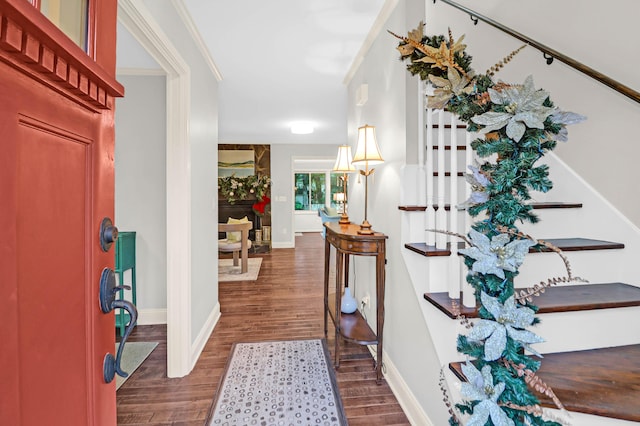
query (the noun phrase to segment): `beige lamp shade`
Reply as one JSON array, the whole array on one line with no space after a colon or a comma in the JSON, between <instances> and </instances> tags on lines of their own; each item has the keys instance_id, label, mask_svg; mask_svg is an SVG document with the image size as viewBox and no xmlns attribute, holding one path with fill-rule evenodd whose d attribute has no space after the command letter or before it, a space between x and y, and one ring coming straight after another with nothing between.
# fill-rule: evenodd
<instances>
[{"instance_id":1,"label":"beige lamp shade","mask_svg":"<svg viewBox=\"0 0 640 426\"><path fill-rule=\"evenodd\" d=\"M352 161L351 147L347 145L340 145L338 151L338 153L334 167L333 166L333 171L348 173L356 171L356 168L353 166Z\"/></svg>"},{"instance_id":2,"label":"beige lamp shade","mask_svg":"<svg viewBox=\"0 0 640 426\"><path fill-rule=\"evenodd\" d=\"M334 193L333 196L334 201L339 202L344 202L345 200L345 193L341 192L339 193Z\"/></svg>"},{"instance_id":3,"label":"beige lamp shade","mask_svg":"<svg viewBox=\"0 0 640 426\"><path fill-rule=\"evenodd\" d=\"M355 154L354 154L352 163L356 164L359 163L365 163L365 167L372 165L383 163L384 161L380 153L375 134L375 126L364 125L358 129L358 136Z\"/></svg>"}]
</instances>

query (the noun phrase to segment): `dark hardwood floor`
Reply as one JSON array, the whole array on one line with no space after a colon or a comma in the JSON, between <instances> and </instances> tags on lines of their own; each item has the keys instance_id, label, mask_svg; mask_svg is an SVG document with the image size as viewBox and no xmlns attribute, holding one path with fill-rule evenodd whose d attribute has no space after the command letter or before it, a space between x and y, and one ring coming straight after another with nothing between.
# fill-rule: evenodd
<instances>
[{"instance_id":1,"label":"dark hardwood floor","mask_svg":"<svg viewBox=\"0 0 640 426\"><path fill-rule=\"evenodd\" d=\"M137 326L131 337L131 341L158 341L159 345L150 356L117 392L118 425L203 425L214 397L233 342L323 337L323 258L324 242L318 233L296 237L296 249L274 249L271 254L264 254L258 281L219 283L219 297L222 315L191 374L183 378L171 379L166 378L166 326ZM336 375L346 414L350 425L406 425L410 424L386 382L376 385L373 361L366 347L342 342L343 355L340 367ZM333 349L333 333L329 331L329 349Z\"/></svg>"}]
</instances>

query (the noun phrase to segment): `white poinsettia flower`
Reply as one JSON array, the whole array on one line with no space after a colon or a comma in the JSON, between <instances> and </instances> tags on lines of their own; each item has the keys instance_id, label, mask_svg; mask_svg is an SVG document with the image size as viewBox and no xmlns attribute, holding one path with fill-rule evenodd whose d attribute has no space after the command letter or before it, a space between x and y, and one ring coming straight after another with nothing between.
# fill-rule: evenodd
<instances>
[{"instance_id":1,"label":"white poinsettia flower","mask_svg":"<svg viewBox=\"0 0 640 426\"><path fill-rule=\"evenodd\" d=\"M474 74L471 72L463 76L453 67L448 67L447 72L447 78L437 77L431 74L428 77L431 83L435 88L433 95L427 97L427 107L435 109L440 109L444 108L453 96L457 96L463 94L469 94L474 90L474 85L470 84Z\"/></svg>"},{"instance_id":2,"label":"white poinsettia flower","mask_svg":"<svg viewBox=\"0 0 640 426\"><path fill-rule=\"evenodd\" d=\"M473 327L467 337L471 340L484 341L485 360L492 361L499 359L506 348L507 335L520 344L526 349L540 356L542 356L528 345L545 341L536 334L524 329L533 323L535 314L532 309L525 307L520 307L516 305L514 296L509 297L502 305L498 299L481 292L481 298L482 304L491 314L495 320L480 319Z\"/></svg>"},{"instance_id":3,"label":"white poinsettia flower","mask_svg":"<svg viewBox=\"0 0 640 426\"><path fill-rule=\"evenodd\" d=\"M489 178L478 167L470 165L468 167L472 173L468 173L464 176L466 181L471 187L471 193L468 199L463 203L457 206L458 209L465 209L471 206L484 203L488 201L490 195L486 192L486 188L490 182Z\"/></svg>"},{"instance_id":4,"label":"white poinsettia flower","mask_svg":"<svg viewBox=\"0 0 640 426\"><path fill-rule=\"evenodd\" d=\"M487 89L492 103L504 106L504 111L490 111L472 118L473 122L484 126L483 133L501 129L506 126L507 136L517 142L522 138L527 127L531 128L544 129L544 120L553 113L554 108L542 106L548 95L547 91L535 89L532 76L528 76L523 86L508 86L499 90Z\"/></svg>"},{"instance_id":5,"label":"white poinsettia flower","mask_svg":"<svg viewBox=\"0 0 640 426\"><path fill-rule=\"evenodd\" d=\"M472 245L472 247L465 249L461 249L459 252L476 260L471 268L473 272L488 274L493 274L503 279L505 279L504 270L515 272L524 260L524 256L528 253L529 248L537 244L536 242L528 239L517 239L510 241L511 237L505 233L494 236L491 240L485 235L473 229L469 233Z\"/></svg>"},{"instance_id":6,"label":"white poinsettia flower","mask_svg":"<svg viewBox=\"0 0 640 426\"><path fill-rule=\"evenodd\" d=\"M467 381L462 384L461 392L463 397L467 398L472 401L481 401L473 408L473 413L467 422L465 426L484 426L490 417L495 426L514 426L513 420L511 420L497 403L498 399L504 390L506 385L501 382L494 386L490 365L485 365L480 372L471 362L467 362L461 366Z\"/></svg>"},{"instance_id":7,"label":"white poinsettia flower","mask_svg":"<svg viewBox=\"0 0 640 426\"><path fill-rule=\"evenodd\" d=\"M564 142L568 141L568 132L566 126L579 123L586 120L587 117L576 113L563 111L556 109L554 113L550 117L551 121L557 124L561 124L562 126L561 130L556 134L548 134L552 140L562 141Z\"/></svg>"}]
</instances>

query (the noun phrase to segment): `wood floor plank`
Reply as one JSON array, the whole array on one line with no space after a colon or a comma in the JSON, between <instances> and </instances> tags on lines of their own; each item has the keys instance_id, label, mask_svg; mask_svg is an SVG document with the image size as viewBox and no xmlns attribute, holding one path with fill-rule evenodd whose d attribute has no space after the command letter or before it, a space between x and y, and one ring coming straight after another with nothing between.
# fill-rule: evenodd
<instances>
[{"instance_id":1,"label":"wood floor plank","mask_svg":"<svg viewBox=\"0 0 640 426\"><path fill-rule=\"evenodd\" d=\"M217 389L233 342L324 337L323 326L323 270L324 242L319 234L311 233L296 238L296 249L275 249L269 254L260 255L263 259L258 281L219 283L219 298L222 315L191 374L182 378L170 379L166 377L166 326L137 326L130 338L131 341L158 341L159 345L141 366L117 392L118 425L203 425ZM386 382L377 386L372 357L366 347L342 342L343 354L357 357L352 360L341 359L340 369L335 373L348 420L351 425L406 425L410 424ZM330 332L328 338L330 352L334 347L334 335Z\"/></svg>"}]
</instances>

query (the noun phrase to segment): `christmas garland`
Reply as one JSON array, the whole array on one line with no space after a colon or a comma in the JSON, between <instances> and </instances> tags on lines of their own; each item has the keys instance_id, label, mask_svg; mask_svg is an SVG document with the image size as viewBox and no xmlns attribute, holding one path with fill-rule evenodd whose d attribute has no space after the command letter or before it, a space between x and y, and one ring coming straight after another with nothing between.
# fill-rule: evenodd
<instances>
[{"instance_id":1,"label":"christmas garland","mask_svg":"<svg viewBox=\"0 0 640 426\"><path fill-rule=\"evenodd\" d=\"M231 176L218 178L218 190L219 196L223 198L231 204L239 200L245 200L253 196L260 202L264 202L265 206L268 203L265 199L271 185L271 180L269 177L260 175L251 175L247 177L241 177ZM264 209L261 211L264 213Z\"/></svg>"},{"instance_id":2,"label":"christmas garland","mask_svg":"<svg viewBox=\"0 0 640 426\"><path fill-rule=\"evenodd\" d=\"M520 233L515 225L517 221L538 222L529 202L531 191L547 192L552 188L547 165L536 165L537 161L556 147L557 141L567 141L566 125L581 122L585 117L557 109L544 90L535 88L532 77L527 77L522 85L494 82L493 76L523 48L514 51L482 75L476 75L471 66L472 58L465 51L464 36L455 42L449 30L448 36L425 36L423 22L405 37L390 33L401 40L397 48L410 73L430 83L434 93L427 96L428 108L449 110L467 124L467 131L484 134L470 144L478 157L487 161L471 169L466 179L472 186L472 195L464 204L471 216L485 214L486 219L475 222L467 236L459 235L470 246L460 251L469 270L467 281L475 290L480 319L474 324L463 318L463 322L470 330L467 334L458 336L457 350L474 360L463 363L462 370L468 380L462 384L461 393L464 401L453 406L445 399L451 415L450 425L459 425L461 415L468 415L466 426L559 425L558 421L544 417L534 390L551 398L561 410L563 406L550 389L535 374L541 362L525 354L525 350L539 356L530 345L544 340L526 328L539 323L532 299L547 287L562 282L581 281L580 277L573 276L567 260L558 249L545 242ZM514 289L514 279L530 248L544 246L560 254L566 266L567 276L550 278L529 289L518 292Z\"/></svg>"}]
</instances>

